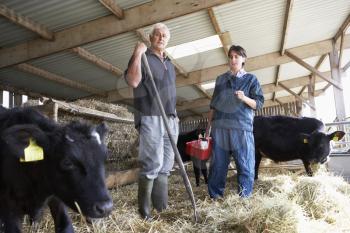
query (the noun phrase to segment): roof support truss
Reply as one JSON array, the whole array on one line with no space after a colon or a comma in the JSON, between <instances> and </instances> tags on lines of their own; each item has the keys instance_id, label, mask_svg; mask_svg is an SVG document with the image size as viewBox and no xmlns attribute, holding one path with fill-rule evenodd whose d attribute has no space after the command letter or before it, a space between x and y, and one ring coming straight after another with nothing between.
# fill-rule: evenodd
<instances>
[{"instance_id":1,"label":"roof support truss","mask_svg":"<svg viewBox=\"0 0 350 233\"><path fill-rule=\"evenodd\" d=\"M13 10L7 7L3 4L0 4L0 15L6 18L12 22L33 32L37 34L44 39L52 41L54 38L54 33L51 31L46 27L34 21L30 18L19 14L17 13Z\"/></svg>"},{"instance_id":2,"label":"roof support truss","mask_svg":"<svg viewBox=\"0 0 350 233\"><path fill-rule=\"evenodd\" d=\"M110 0L99 0L102 5L103 5L109 10L119 19L123 19L124 17L124 11L118 6L119 5L114 2L116 1Z\"/></svg>"},{"instance_id":3,"label":"roof support truss","mask_svg":"<svg viewBox=\"0 0 350 233\"><path fill-rule=\"evenodd\" d=\"M123 74L123 71L120 69L102 59L93 54L81 47L79 47L71 49L72 52L76 54L81 58L90 62L98 66L103 69L108 71L115 75L120 76Z\"/></svg>"},{"instance_id":4,"label":"roof support truss","mask_svg":"<svg viewBox=\"0 0 350 233\"><path fill-rule=\"evenodd\" d=\"M105 94L100 90L81 83L73 81L69 79L63 77L56 74L51 73L47 71L33 66L29 64L23 63L18 65L17 64L16 68L21 71L33 74L42 78L67 86L87 92L93 94L105 96Z\"/></svg>"}]
</instances>

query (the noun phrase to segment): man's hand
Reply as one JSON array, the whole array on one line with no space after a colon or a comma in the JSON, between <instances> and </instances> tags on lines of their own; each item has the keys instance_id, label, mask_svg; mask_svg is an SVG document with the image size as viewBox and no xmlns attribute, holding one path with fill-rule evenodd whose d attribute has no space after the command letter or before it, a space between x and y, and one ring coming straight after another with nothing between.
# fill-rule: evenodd
<instances>
[{"instance_id":1,"label":"man's hand","mask_svg":"<svg viewBox=\"0 0 350 233\"><path fill-rule=\"evenodd\" d=\"M147 46L142 42L137 42L137 43L134 50L134 55L139 55L139 56L146 52L147 48Z\"/></svg>"}]
</instances>

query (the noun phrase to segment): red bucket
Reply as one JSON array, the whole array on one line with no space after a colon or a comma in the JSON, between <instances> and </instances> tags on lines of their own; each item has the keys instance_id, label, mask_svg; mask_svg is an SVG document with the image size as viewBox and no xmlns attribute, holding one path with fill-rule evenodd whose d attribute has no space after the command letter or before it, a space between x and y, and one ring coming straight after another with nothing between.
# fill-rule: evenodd
<instances>
[{"instance_id":1,"label":"red bucket","mask_svg":"<svg viewBox=\"0 0 350 233\"><path fill-rule=\"evenodd\" d=\"M201 160L206 160L210 158L212 147L212 141L210 137L206 139L209 141L207 141L208 143L206 148L201 145L201 139L192 141L186 143L186 147L185 152L191 156L195 157Z\"/></svg>"}]
</instances>

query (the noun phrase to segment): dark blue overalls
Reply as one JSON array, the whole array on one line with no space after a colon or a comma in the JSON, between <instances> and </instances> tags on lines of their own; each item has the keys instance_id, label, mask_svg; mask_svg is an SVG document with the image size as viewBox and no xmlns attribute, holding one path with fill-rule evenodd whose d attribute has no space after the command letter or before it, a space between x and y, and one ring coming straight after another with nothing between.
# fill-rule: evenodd
<instances>
[{"instance_id":1,"label":"dark blue overalls","mask_svg":"<svg viewBox=\"0 0 350 233\"><path fill-rule=\"evenodd\" d=\"M213 154L211 160L208 183L208 189L210 197L215 198L222 197L224 193L229 162L232 154L236 164L238 177L238 191L240 196L247 197L251 195L253 189L254 181L255 152L253 132L253 122L254 114L253 110L234 95L234 92L238 90L244 91L245 95L255 100L258 110L262 107L264 100L263 94L259 83L256 77L252 74L247 73L242 70L234 77L230 71L219 76L216 81L213 97L210 106L214 111L212 122Z\"/></svg>"}]
</instances>

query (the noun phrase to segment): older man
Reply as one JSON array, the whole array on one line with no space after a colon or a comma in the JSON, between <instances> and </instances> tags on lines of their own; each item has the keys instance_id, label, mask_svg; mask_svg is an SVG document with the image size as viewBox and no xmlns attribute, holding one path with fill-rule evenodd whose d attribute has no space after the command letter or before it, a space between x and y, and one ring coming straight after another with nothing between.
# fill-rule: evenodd
<instances>
[{"instance_id":1,"label":"older man","mask_svg":"<svg viewBox=\"0 0 350 233\"><path fill-rule=\"evenodd\" d=\"M150 34L150 39L151 45L148 49L144 43L138 42L135 47L134 51L126 71L126 80L129 85L134 88L135 126L140 133L139 160L141 167L138 186L138 199L139 211L142 217L146 219L151 218L151 204L159 212L167 207L168 199L168 177L174 162L174 153L171 145L169 136L166 130L161 117L161 113L157 104L155 94L149 77L144 66L141 61L142 53L146 54L155 82L158 91L167 116L172 135L177 141L178 133L178 120L176 112L176 76L174 67L170 60L165 54L165 49L170 38L170 32L166 25L161 23L156 23L153 27Z\"/></svg>"}]
</instances>

